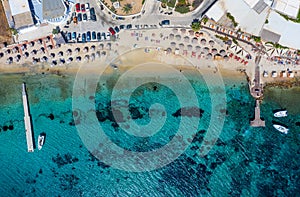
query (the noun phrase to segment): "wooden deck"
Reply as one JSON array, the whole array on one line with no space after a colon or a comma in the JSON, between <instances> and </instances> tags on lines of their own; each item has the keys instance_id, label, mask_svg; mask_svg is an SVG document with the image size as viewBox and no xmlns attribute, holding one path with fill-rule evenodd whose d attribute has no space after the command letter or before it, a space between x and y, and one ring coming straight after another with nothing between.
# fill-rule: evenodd
<instances>
[{"instance_id":1,"label":"wooden deck","mask_svg":"<svg viewBox=\"0 0 300 197\"><path fill-rule=\"evenodd\" d=\"M263 121L260 117L260 101L258 100L256 100L255 115L254 120L251 121L250 124L252 127L265 127L265 121Z\"/></svg>"},{"instance_id":2,"label":"wooden deck","mask_svg":"<svg viewBox=\"0 0 300 197\"><path fill-rule=\"evenodd\" d=\"M25 83L23 83L22 86L22 95L23 101L24 115L24 119L26 134L27 146L28 152L34 152L33 136L31 124L31 120L30 116L28 103L26 89Z\"/></svg>"}]
</instances>

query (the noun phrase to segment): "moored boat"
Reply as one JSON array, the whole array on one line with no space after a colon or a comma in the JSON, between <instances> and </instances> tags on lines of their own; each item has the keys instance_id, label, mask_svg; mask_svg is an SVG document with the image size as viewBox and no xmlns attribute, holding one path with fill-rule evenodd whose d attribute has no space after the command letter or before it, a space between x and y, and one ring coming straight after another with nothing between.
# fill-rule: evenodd
<instances>
[{"instance_id":1,"label":"moored boat","mask_svg":"<svg viewBox=\"0 0 300 197\"><path fill-rule=\"evenodd\" d=\"M287 134L289 130L289 129L281 125L277 124L273 124L273 126L274 128L282 133Z\"/></svg>"},{"instance_id":2,"label":"moored boat","mask_svg":"<svg viewBox=\"0 0 300 197\"><path fill-rule=\"evenodd\" d=\"M45 136L41 134L38 136L38 150L41 150L43 145L44 145Z\"/></svg>"},{"instance_id":3,"label":"moored boat","mask_svg":"<svg viewBox=\"0 0 300 197\"><path fill-rule=\"evenodd\" d=\"M274 117L286 117L288 115L287 110L283 110L279 111L275 113L274 112Z\"/></svg>"}]
</instances>

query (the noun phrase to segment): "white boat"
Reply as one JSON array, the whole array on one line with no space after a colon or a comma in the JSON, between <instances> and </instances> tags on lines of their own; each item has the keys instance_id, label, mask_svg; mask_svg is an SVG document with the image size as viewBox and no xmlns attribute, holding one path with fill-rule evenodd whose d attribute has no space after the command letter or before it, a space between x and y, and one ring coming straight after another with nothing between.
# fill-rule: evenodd
<instances>
[{"instance_id":1,"label":"white boat","mask_svg":"<svg viewBox=\"0 0 300 197\"><path fill-rule=\"evenodd\" d=\"M285 117L289 114L287 114L287 110L280 110L282 111L277 111L279 112L274 113L274 117Z\"/></svg>"},{"instance_id":2,"label":"white boat","mask_svg":"<svg viewBox=\"0 0 300 197\"><path fill-rule=\"evenodd\" d=\"M289 129L281 125L275 124L273 124L273 127L282 133L287 134L289 130Z\"/></svg>"},{"instance_id":3,"label":"white boat","mask_svg":"<svg viewBox=\"0 0 300 197\"><path fill-rule=\"evenodd\" d=\"M38 136L38 150L41 150L43 145L44 145L44 142L45 136L41 134Z\"/></svg>"}]
</instances>

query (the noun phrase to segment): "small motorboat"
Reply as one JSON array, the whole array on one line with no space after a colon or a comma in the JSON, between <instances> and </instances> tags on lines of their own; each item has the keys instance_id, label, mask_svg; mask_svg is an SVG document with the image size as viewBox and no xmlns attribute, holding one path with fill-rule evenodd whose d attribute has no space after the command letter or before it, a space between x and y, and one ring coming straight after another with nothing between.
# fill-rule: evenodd
<instances>
[{"instance_id":1,"label":"small motorboat","mask_svg":"<svg viewBox=\"0 0 300 197\"><path fill-rule=\"evenodd\" d=\"M45 137L43 134L40 134L38 137L38 150L41 150L43 145L44 145Z\"/></svg>"},{"instance_id":2,"label":"small motorboat","mask_svg":"<svg viewBox=\"0 0 300 197\"><path fill-rule=\"evenodd\" d=\"M281 125L277 124L273 124L273 126L274 128L282 133L287 134L289 130L289 129Z\"/></svg>"},{"instance_id":3,"label":"small motorboat","mask_svg":"<svg viewBox=\"0 0 300 197\"><path fill-rule=\"evenodd\" d=\"M279 111L275 113L274 112L274 117L286 117L288 115L287 110L283 110Z\"/></svg>"}]
</instances>

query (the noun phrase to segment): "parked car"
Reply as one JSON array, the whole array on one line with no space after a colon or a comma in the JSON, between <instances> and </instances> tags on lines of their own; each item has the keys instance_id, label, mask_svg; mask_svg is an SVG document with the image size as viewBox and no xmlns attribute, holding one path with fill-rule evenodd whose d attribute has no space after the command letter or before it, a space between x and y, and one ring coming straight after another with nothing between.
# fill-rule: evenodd
<instances>
[{"instance_id":1,"label":"parked car","mask_svg":"<svg viewBox=\"0 0 300 197\"><path fill-rule=\"evenodd\" d=\"M86 41L86 34L84 33L82 33L82 42L85 43Z\"/></svg>"},{"instance_id":2,"label":"parked car","mask_svg":"<svg viewBox=\"0 0 300 197\"><path fill-rule=\"evenodd\" d=\"M91 15L95 15L95 11L93 7L92 9L91 7L90 12Z\"/></svg>"},{"instance_id":3,"label":"parked car","mask_svg":"<svg viewBox=\"0 0 300 197\"><path fill-rule=\"evenodd\" d=\"M114 29L116 33L119 33L120 31L119 27L117 25Z\"/></svg>"},{"instance_id":4,"label":"parked car","mask_svg":"<svg viewBox=\"0 0 300 197\"><path fill-rule=\"evenodd\" d=\"M97 21L96 16L97 15L91 15L91 20L93 21Z\"/></svg>"},{"instance_id":5,"label":"parked car","mask_svg":"<svg viewBox=\"0 0 300 197\"><path fill-rule=\"evenodd\" d=\"M106 40L110 40L111 36L109 32L107 32L106 36Z\"/></svg>"},{"instance_id":6,"label":"parked car","mask_svg":"<svg viewBox=\"0 0 300 197\"><path fill-rule=\"evenodd\" d=\"M170 25L170 20L164 20L163 21L162 20L160 24L161 26L166 25Z\"/></svg>"},{"instance_id":7,"label":"parked car","mask_svg":"<svg viewBox=\"0 0 300 197\"><path fill-rule=\"evenodd\" d=\"M100 6L101 10L104 10L104 6L101 4Z\"/></svg>"},{"instance_id":8,"label":"parked car","mask_svg":"<svg viewBox=\"0 0 300 197\"><path fill-rule=\"evenodd\" d=\"M105 41L106 39L106 35L103 31L101 35L102 36Z\"/></svg>"},{"instance_id":9,"label":"parked car","mask_svg":"<svg viewBox=\"0 0 300 197\"><path fill-rule=\"evenodd\" d=\"M132 27L131 23L130 25L129 23L126 27L126 29L131 29Z\"/></svg>"},{"instance_id":10,"label":"parked car","mask_svg":"<svg viewBox=\"0 0 300 197\"><path fill-rule=\"evenodd\" d=\"M85 40L90 41L91 41L91 32L89 30L86 35L87 39Z\"/></svg>"},{"instance_id":11,"label":"parked car","mask_svg":"<svg viewBox=\"0 0 300 197\"><path fill-rule=\"evenodd\" d=\"M96 41L97 38L96 33L94 30L92 33L92 40L95 41Z\"/></svg>"},{"instance_id":12,"label":"parked car","mask_svg":"<svg viewBox=\"0 0 300 197\"><path fill-rule=\"evenodd\" d=\"M100 41L101 41L101 33L99 31L97 34L97 40Z\"/></svg>"},{"instance_id":13,"label":"parked car","mask_svg":"<svg viewBox=\"0 0 300 197\"><path fill-rule=\"evenodd\" d=\"M72 39L71 36L71 32L68 32L67 35L67 41L70 41Z\"/></svg>"},{"instance_id":14,"label":"parked car","mask_svg":"<svg viewBox=\"0 0 300 197\"><path fill-rule=\"evenodd\" d=\"M87 20L87 14L85 12L83 15L83 22L86 22Z\"/></svg>"},{"instance_id":15,"label":"parked car","mask_svg":"<svg viewBox=\"0 0 300 197\"><path fill-rule=\"evenodd\" d=\"M82 14L80 13L78 13L78 21L81 22L82 20Z\"/></svg>"},{"instance_id":16,"label":"parked car","mask_svg":"<svg viewBox=\"0 0 300 197\"><path fill-rule=\"evenodd\" d=\"M120 29L125 29L125 25L120 25Z\"/></svg>"},{"instance_id":17,"label":"parked car","mask_svg":"<svg viewBox=\"0 0 300 197\"><path fill-rule=\"evenodd\" d=\"M75 17L73 19L74 24L77 24L78 23L78 19L79 18Z\"/></svg>"},{"instance_id":18,"label":"parked car","mask_svg":"<svg viewBox=\"0 0 300 197\"><path fill-rule=\"evenodd\" d=\"M116 34L115 30L111 27L110 26L109 31L112 35L115 35Z\"/></svg>"},{"instance_id":19,"label":"parked car","mask_svg":"<svg viewBox=\"0 0 300 197\"><path fill-rule=\"evenodd\" d=\"M85 9L85 5L83 4L81 4L81 11L83 12L87 11Z\"/></svg>"},{"instance_id":20,"label":"parked car","mask_svg":"<svg viewBox=\"0 0 300 197\"><path fill-rule=\"evenodd\" d=\"M80 4L78 2L75 6L76 8L76 12L80 12Z\"/></svg>"},{"instance_id":21,"label":"parked car","mask_svg":"<svg viewBox=\"0 0 300 197\"><path fill-rule=\"evenodd\" d=\"M90 8L89 3L86 3L85 6L85 10L88 12Z\"/></svg>"},{"instance_id":22,"label":"parked car","mask_svg":"<svg viewBox=\"0 0 300 197\"><path fill-rule=\"evenodd\" d=\"M76 32L73 32L72 35L72 40L75 41L76 39Z\"/></svg>"}]
</instances>

